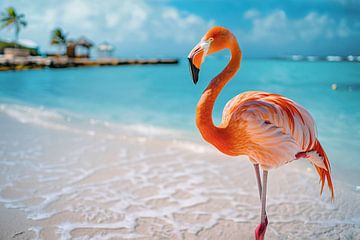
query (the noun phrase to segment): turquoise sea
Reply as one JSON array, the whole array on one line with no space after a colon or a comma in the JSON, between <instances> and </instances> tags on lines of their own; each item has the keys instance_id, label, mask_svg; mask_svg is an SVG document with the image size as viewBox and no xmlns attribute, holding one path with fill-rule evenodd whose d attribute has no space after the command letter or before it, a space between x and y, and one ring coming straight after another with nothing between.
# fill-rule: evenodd
<instances>
[{"instance_id":1,"label":"turquoise sea","mask_svg":"<svg viewBox=\"0 0 360 240\"><path fill-rule=\"evenodd\" d=\"M193 133L197 141L201 136L197 134L194 121L196 104L203 90L211 78L221 71L227 62L225 58L208 57L200 72L200 79L198 85L193 85L185 58L179 65L156 65L55 69L36 70L12 72L0 72L0 104L10 104L10 106L24 106L36 109L39 108L60 113L71 113L86 119L94 119L123 124L134 124L175 129ZM334 176L345 180L354 186L360 186L360 64L349 62L298 62L278 60L254 60L244 59L239 73L224 89L215 106L214 117L218 123L221 118L222 109L228 100L241 92L251 90L259 90L282 94L296 101L308 109L317 123L319 137L331 160ZM337 91L331 89L332 84L337 84Z\"/></svg>"}]
</instances>

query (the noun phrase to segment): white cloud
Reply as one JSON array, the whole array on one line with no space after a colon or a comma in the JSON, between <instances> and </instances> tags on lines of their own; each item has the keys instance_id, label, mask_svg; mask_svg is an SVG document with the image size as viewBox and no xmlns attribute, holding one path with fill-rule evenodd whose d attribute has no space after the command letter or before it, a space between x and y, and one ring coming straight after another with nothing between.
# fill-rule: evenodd
<instances>
[{"instance_id":1,"label":"white cloud","mask_svg":"<svg viewBox=\"0 0 360 240\"><path fill-rule=\"evenodd\" d=\"M156 45L158 49L170 49L176 46L182 46L195 43L206 31L210 26L215 23L211 20L206 20L194 14L181 11L165 2L151 2L144 0L121 0L123 1L111 0L104 1L96 0L83 0L45 1L40 4L22 0L24 1L17 1L15 5L9 1L9 4L0 3L2 9L10 5L14 5L18 11L25 14L28 21L28 26L20 35L21 38L29 38L34 40L40 44L43 48L49 47L49 39L51 30L59 26L63 28L65 32L69 33L70 38L76 38L83 35L96 42L108 41L118 46L125 51L142 49L143 50Z\"/></svg>"},{"instance_id":2,"label":"white cloud","mask_svg":"<svg viewBox=\"0 0 360 240\"><path fill-rule=\"evenodd\" d=\"M247 10L244 14L244 18L247 19L252 19L257 17L261 14L260 13L258 10L254 9L249 9L251 10Z\"/></svg>"},{"instance_id":3,"label":"white cloud","mask_svg":"<svg viewBox=\"0 0 360 240\"><path fill-rule=\"evenodd\" d=\"M337 30L337 34L341 37L348 37L350 34L350 28L349 28L345 19L342 19L339 24L339 28Z\"/></svg>"},{"instance_id":4,"label":"white cloud","mask_svg":"<svg viewBox=\"0 0 360 240\"><path fill-rule=\"evenodd\" d=\"M265 41L268 43L278 43L280 44L287 43L298 40L309 42L318 39L322 39L345 38L349 36L350 31L346 21L342 18L339 23L325 14L319 14L315 12L310 12L306 15L300 18L289 19L285 11L281 10L277 10L272 12L267 15L261 15L258 11L256 16L255 14L256 10L252 9L244 13L244 18L250 20L252 24L252 28L245 35L248 40L258 42Z\"/></svg>"}]
</instances>

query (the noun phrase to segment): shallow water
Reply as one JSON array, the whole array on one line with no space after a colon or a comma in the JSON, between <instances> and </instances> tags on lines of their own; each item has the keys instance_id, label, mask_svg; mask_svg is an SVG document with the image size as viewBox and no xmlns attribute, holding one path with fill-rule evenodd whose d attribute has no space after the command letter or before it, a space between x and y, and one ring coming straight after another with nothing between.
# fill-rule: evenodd
<instances>
[{"instance_id":1,"label":"shallow water","mask_svg":"<svg viewBox=\"0 0 360 240\"><path fill-rule=\"evenodd\" d=\"M201 139L195 128L194 117L196 103L209 80L223 68L227 60L223 58L209 57L200 72L200 80L197 86L192 85L186 61L176 65L157 65L90 68L43 70L0 73L0 100L8 113L10 103L12 114L25 119L31 111L23 111L24 108L39 109L44 112L49 111L60 115L65 121L60 124L66 124L67 115L74 115L79 119L122 124L135 126L140 130L149 131L149 125L153 134L161 128L184 130L192 134L193 139ZM214 118L217 123L220 119L223 106L228 100L240 92L251 90L259 90L279 93L291 98L308 109L317 122L319 137L329 156L332 163L334 175L347 181L355 186L360 185L360 166L359 162L360 146L360 64L348 62L298 62L271 60L244 60L240 71L232 81L226 86L215 105ZM337 83L337 90L333 91L330 86Z\"/></svg>"}]
</instances>

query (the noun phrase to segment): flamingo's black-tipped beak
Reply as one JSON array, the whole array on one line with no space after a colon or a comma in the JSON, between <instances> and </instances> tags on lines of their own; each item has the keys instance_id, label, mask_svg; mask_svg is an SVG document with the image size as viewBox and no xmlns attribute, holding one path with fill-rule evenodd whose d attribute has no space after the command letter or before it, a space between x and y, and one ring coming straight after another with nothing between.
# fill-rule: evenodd
<instances>
[{"instance_id":1,"label":"flamingo's black-tipped beak","mask_svg":"<svg viewBox=\"0 0 360 240\"><path fill-rule=\"evenodd\" d=\"M190 57L188 58L189 62L189 66L192 77L192 79L195 85L198 81L198 78L200 69L196 67L193 63L192 57L191 59Z\"/></svg>"}]
</instances>

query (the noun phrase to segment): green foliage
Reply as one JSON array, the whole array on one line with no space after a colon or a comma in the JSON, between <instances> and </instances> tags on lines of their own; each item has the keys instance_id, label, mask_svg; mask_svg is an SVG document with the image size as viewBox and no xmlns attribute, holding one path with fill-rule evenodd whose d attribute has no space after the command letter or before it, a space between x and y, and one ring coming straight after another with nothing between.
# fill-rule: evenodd
<instances>
[{"instance_id":1,"label":"green foliage","mask_svg":"<svg viewBox=\"0 0 360 240\"><path fill-rule=\"evenodd\" d=\"M19 33L21 29L22 28L27 26L27 23L25 19L25 15L23 14L18 14L14 8L12 7L10 7L0 14L0 30L1 30L8 27L13 27L15 31L15 42L19 41L18 40Z\"/></svg>"},{"instance_id":2,"label":"green foliage","mask_svg":"<svg viewBox=\"0 0 360 240\"><path fill-rule=\"evenodd\" d=\"M55 28L52 32L51 36L51 40L50 41L52 45L66 45L67 41L67 37L63 32L61 28Z\"/></svg>"}]
</instances>

